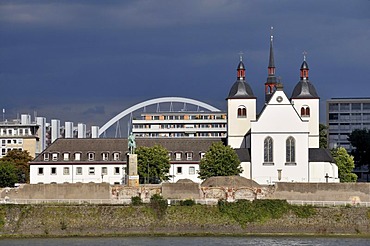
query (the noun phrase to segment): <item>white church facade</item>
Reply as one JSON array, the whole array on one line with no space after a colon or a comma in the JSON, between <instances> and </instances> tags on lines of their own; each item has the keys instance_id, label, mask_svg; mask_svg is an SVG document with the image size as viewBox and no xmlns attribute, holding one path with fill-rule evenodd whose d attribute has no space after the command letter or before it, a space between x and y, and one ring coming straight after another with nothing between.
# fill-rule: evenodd
<instances>
[{"instance_id":1,"label":"white church facade","mask_svg":"<svg viewBox=\"0 0 370 246\"><path fill-rule=\"evenodd\" d=\"M261 184L272 184L276 182L339 182L338 169L328 150L319 148L319 99L316 90L308 78L308 65L305 58L301 66L300 79L294 89L290 99L284 92L282 84L278 82L275 73L273 46L273 38L271 35L270 48L270 55L267 81L265 85L265 105L258 117L256 110L256 98L251 87L245 79L245 67L241 58L237 71L237 80L233 85L227 98L228 118L227 127L228 131L227 144L236 150L239 156L243 170L242 176L253 180Z\"/></svg>"}]
</instances>

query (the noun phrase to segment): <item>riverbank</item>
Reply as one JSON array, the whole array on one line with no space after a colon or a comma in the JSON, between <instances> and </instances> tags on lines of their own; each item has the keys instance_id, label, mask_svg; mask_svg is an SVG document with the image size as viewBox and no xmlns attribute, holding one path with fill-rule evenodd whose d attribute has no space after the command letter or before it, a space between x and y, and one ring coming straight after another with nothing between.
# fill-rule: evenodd
<instances>
[{"instance_id":1,"label":"riverbank","mask_svg":"<svg viewBox=\"0 0 370 246\"><path fill-rule=\"evenodd\" d=\"M253 208L254 213L242 204L244 207L231 210L227 207L198 205L188 206L171 206L164 208L146 205L138 206L86 205L0 205L0 236L5 237L38 237L105 236L230 236L255 235L306 235L327 236L331 235L362 236L370 237L370 210L362 207L307 207L290 208L284 210L280 208L270 213L272 206L268 207ZM247 212L238 212L238 209L242 209Z\"/></svg>"}]
</instances>

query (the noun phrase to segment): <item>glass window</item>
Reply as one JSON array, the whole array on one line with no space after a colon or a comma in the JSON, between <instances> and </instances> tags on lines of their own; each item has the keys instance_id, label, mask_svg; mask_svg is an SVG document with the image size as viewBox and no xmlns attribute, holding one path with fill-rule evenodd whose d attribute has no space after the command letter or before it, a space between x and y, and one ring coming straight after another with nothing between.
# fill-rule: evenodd
<instances>
[{"instance_id":1,"label":"glass window","mask_svg":"<svg viewBox=\"0 0 370 246\"><path fill-rule=\"evenodd\" d=\"M361 110L361 103L352 103L352 107L351 105L352 109L353 110Z\"/></svg>"},{"instance_id":2,"label":"glass window","mask_svg":"<svg viewBox=\"0 0 370 246\"><path fill-rule=\"evenodd\" d=\"M195 167L191 167L193 166L189 167L189 174L191 175L195 174Z\"/></svg>"},{"instance_id":3,"label":"glass window","mask_svg":"<svg viewBox=\"0 0 370 246\"><path fill-rule=\"evenodd\" d=\"M120 168L119 167L115 167L114 170L114 174L116 175L120 174Z\"/></svg>"},{"instance_id":4,"label":"glass window","mask_svg":"<svg viewBox=\"0 0 370 246\"><path fill-rule=\"evenodd\" d=\"M175 156L176 160L181 160L181 154L182 153L178 152L174 154L176 155Z\"/></svg>"},{"instance_id":5,"label":"glass window","mask_svg":"<svg viewBox=\"0 0 370 246\"><path fill-rule=\"evenodd\" d=\"M58 153L52 153L52 159L53 161L57 161L58 159Z\"/></svg>"},{"instance_id":6,"label":"glass window","mask_svg":"<svg viewBox=\"0 0 370 246\"><path fill-rule=\"evenodd\" d=\"M82 167L76 167L76 174L78 175L82 175Z\"/></svg>"},{"instance_id":7,"label":"glass window","mask_svg":"<svg viewBox=\"0 0 370 246\"><path fill-rule=\"evenodd\" d=\"M264 162L267 163L272 163L273 161L273 141L271 137L267 137L264 141Z\"/></svg>"},{"instance_id":8,"label":"glass window","mask_svg":"<svg viewBox=\"0 0 370 246\"><path fill-rule=\"evenodd\" d=\"M109 154L107 153L102 153L102 159L103 161L107 161L109 158Z\"/></svg>"},{"instance_id":9,"label":"glass window","mask_svg":"<svg viewBox=\"0 0 370 246\"><path fill-rule=\"evenodd\" d=\"M63 170L63 174L65 175L69 175L70 173L70 171L69 167L64 167Z\"/></svg>"},{"instance_id":10,"label":"glass window","mask_svg":"<svg viewBox=\"0 0 370 246\"><path fill-rule=\"evenodd\" d=\"M246 118L247 116L247 111L245 107L243 106L239 106L237 112L237 117L240 118Z\"/></svg>"},{"instance_id":11,"label":"glass window","mask_svg":"<svg viewBox=\"0 0 370 246\"><path fill-rule=\"evenodd\" d=\"M43 175L44 173L44 168L40 167L38 169L38 175Z\"/></svg>"},{"instance_id":12,"label":"glass window","mask_svg":"<svg viewBox=\"0 0 370 246\"><path fill-rule=\"evenodd\" d=\"M187 160L192 160L193 156L193 153L191 152L187 152L186 155Z\"/></svg>"},{"instance_id":13,"label":"glass window","mask_svg":"<svg viewBox=\"0 0 370 246\"><path fill-rule=\"evenodd\" d=\"M295 139L293 137L289 137L286 141L286 162L289 163L294 163L295 161Z\"/></svg>"},{"instance_id":14,"label":"glass window","mask_svg":"<svg viewBox=\"0 0 370 246\"><path fill-rule=\"evenodd\" d=\"M120 156L120 154L118 153L113 153L113 158L115 161L119 160Z\"/></svg>"},{"instance_id":15,"label":"glass window","mask_svg":"<svg viewBox=\"0 0 370 246\"><path fill-rule=\"evenodd\" d=\"M182 174L182 167L177 167L176 170L177 175L178 174Z\"/></svg>"},{"instance_id":16,"label":"glass window","mask_svg":"<svg viewBox=\"0 0 370 246\"><path fill-rule=\"evenodd\" d=\"M95 168L93 167L89 167L89 175L94 175L95 173Z\"/></svg>"},{"instance_id":17,"label":"glass window","mask_svg":"<svg viewBox=\"0 0 370 246\"><path fill-rule=\"evenodd\" d=\"M102 174L103 175L107 175L107 167L102 167L102 172L101 170Z\"/></svg>"},{"instance_id":18,"label":"glass window","mask_svg":"<svg viewBox=\"0 0 370 246\"><path fill-rule=\"evenodd\" d=\"M93 161L94 159L94 153L90 153L92 152L88 153L88 159L89 161Z\"/></svg>"},{"instance_id":19,"label":"glass window","mask_svg":"<svg viewBox=\"0 0 370 246\"><path fill-rule=\"evenodd\" d=\"M51 167L51 175L56 175L57 174L57 170L56 167Z\"/></svg>"},{"instance_id":20,"label":"glass window","mask_svg":"<svg viewBox=\"0 0 370 246\"><path fill-rule=\"evenodd\" d=\"M69 153L64 153L63 155L63 159L64 161L68 161L69 159Z\"/></svg>"},{"instance_id":21,"label":"glass window","mask_svg":"<svg viewBox=\"0 0 370 246\"><path fill-rule=\"evenodd\" d=\"M331 111L335 110L335 111L339 109L339 107L338 103L330 103L329 106L329 110Z\"/></svg>"},{"instance_id":22,"label":"glass window","mask_svg":"<svg viewBox=\"0 0 370 246\"><path fill-rule=\"evenodd\" d=\"M75 160L77 161L81 160L81 153L75 153Z\"/></svg>"},{"instance_id":23,"label":"glass window","mask_svg":"<svg viewBox=\"0 0 370 246\"><path fill-rule=\"evenodd\" d=\"M44 153L44 161L48 161L49 159L49 153Z\"/></svg>"}]
</instances>

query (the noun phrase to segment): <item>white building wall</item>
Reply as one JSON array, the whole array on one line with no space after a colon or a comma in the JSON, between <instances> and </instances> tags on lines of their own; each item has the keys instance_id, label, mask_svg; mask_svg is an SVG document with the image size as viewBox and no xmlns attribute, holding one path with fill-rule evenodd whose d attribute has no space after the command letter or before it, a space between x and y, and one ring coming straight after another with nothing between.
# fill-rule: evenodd
<instances>
[{"instance_id":1,"label":"white building wall","mask_svg":"<svg viewBox=\"0 0 370 246\"><path fill-rule=\"evenodd\" d=\"M78 123L78 138L86 138L86 124L80 123Z\"/></svg>"},{"instance_id":2,"label":"white building wall","mask_svg":"<svg viewBox=\"0 0 370 246\"><path fill-rule=\"evenodd\" d=\"M91 138L99 138L99 126L92 126L91 129Z\"/></svg>"},{"instance_id":3,"label":"white building wall","mask_svg":"<svg viewBox=\"0 0 370 246\"><path fill-rule=\"evenodd\" d=\"M51 122L51 143L52 143L57 139L60 137L60 120L54 119L52 119Z\"/></svg>"},{"instance_id":4,"label":"white building wall","mask_svg":"<svg viewBox=\"0 0 370 246\"><path fill-rule=\"evenodd\" d=\"M228 99L227 103L228 109L227 129L228 143L232 148L237 148L246 147L246 144L244 140L244 137L249 130L251 126L250 122L256 119L256 99ZM240 106L246 107L247 111L247 118L238 118L237 111Z\"/></svg>"},{"instance_id":5,"label":"white building wall","mask_svg":"<svg viewBox=\"0 0 370 246\"><path fill-rule=\"evenodd\" d=\"M26 125L31 124L31 116L28 114L21 114L21 123L22 125Z\"/></svg>"},{"instance_id":6,"label":"white building wall","mask_svg":"<svg viewBox=\"0 0 370 246\"><path fill-rule=\"evenodd\" d=\"M241 162L240 166L241 166L243 171L241 171L243 172L239 175L248 179L251 179L251 163L249 162Z\"/></svg>"},{"instance_id":7,"label":"white building wall","mask_svg":"<svg viewBox=\"0 0 370 246\"><path fill-rule=\"evenodd\" d=\"M73 122L65 122L65 138L73 138Z\"/></svg>"},{"instance_id":8,"label":"white building wall","mask_svg":"<svg viewBox=\"0 0 370 246\"><path fill-rule=\"evenodd\" d=\"M127 165L119 164L106 164L102 163L98 164L56 164L48 163L47 165L43 164L34 164L30 166L30 184L45 183L43 184L58 183L78 183L76 182L87 183L91 182L98 183L107 182L111 184L123 184L125 175L124 169ZM102 167L107 167L107 175L102 175ZM90 166L95 168L94 174L90 174L89 170ZM77 174L77 168L82 168L82 175ZM64 168L69 168L69 174L67 175L64 174ZM51 174L52 168L56 168L56 174ZM39 174L39 168L43 168L43 174ZM116 167L119 168L119 173L115 173Z\"/></svg>"},{"instance_id":9,"label":"white building wall","mask_svg":"<svg viewBox=\"0 0 370 246\"><path fill-rule=\"evenodd\" d=\"M181 163L177 164L171 164L171 166L169 172L170 177L171 177L169 181L171 183L176 183L178 180L183 179L189 179L196 183L200 183L203 181L202 180L198 178L199 166L199 164L190 164ZM178 167L181 167L182 171L181 173L178 173ZM192 168L194 168L194 172L195 170L194 174L191 170L193 170Z\"/></svg>"},{"instance_id":10,"label":"white building wall","mask_svg":"<svg viewBox=\"0 0 370 246\"><path fill-rule=\"evenodd\" d=\"M36 155L40 153L45 150L46 146L46 118L44 117L36 117L36 123L39 127L37 132L37 136L39 137L38 145L36 147Z\"/></svg>"},{"instance_id":11,"label":"white building wall","mask_svg":"<svg viewBox=\"0 0 370 246\"><path fill-rule=\"evenodd\" d=\"M252 165L251 178L260 184L271 184L278 181L287 182L308 182L309 174L308 158L309 150L309 142L308 137L309 129L309 125L308 121L302 121L283 91L276 91L262 113L258 121L251 122L251 145L252 149L251 158ZM295 164L286 163L286 141L289 136L295 138ZM264 139L269 136L273 139L273 164L268 163L264 163ZM279 181L279 173L282 175Z\"/></svg>"},{"instance_id":12,"label":"white building wall","mask_svg":"<svg viewBox=\"0 0 370 246\"><path fill-rule=\"evenodd\" d=\"M309 122L309 147L312 148L319 148L319 99L292 99L292 103L299 115L303 106L309 106L310 110L310 116L308 117L303 117L303 120L308 120Z\"/></svg>"},{"instance_id":13,"label":"white building wall","mask_svg":"<svg viewBox=\"0 0 370 246\"><path fill-rule=\"evenodd\" d=\"M323 162L310 162L310 182L319 183L329 182L333 182L337 183L341 181L340 180L338 176L338 169L337 165L333 163ZM328 179L325 178L326 174L328 177Z\"/></svg>"}]
</instances>

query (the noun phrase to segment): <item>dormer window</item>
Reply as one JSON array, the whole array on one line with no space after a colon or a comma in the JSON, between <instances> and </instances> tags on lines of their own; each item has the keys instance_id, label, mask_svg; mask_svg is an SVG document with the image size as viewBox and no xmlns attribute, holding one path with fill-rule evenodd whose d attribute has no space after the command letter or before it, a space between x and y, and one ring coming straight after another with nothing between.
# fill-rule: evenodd
<instances>
[{"instance_id":1,"label":"dormer window","mask_svg":"<svg viewBox=\"0 0 370 246\"><path fill-rule=\"evenodd\" d=\"M120 158L120 153L116 153L118 152L114 153L113 154L113 159L114 161L118 161Z\"/></svg>"},{"instance_id":2,"label":"dormer window","mask_svg":"<svg viewBox=\"0 0 370 246\"><path fill-rule=\"evenodd\" d=\"M49 153L44 153L43 157L44 155L44 161L49 161Z\"/></svg>"},{"instance_id":3,"label":"dormer window","mask_svg":"<svg viewBox=\"0 0 370 246\"><path fill-rule=\"evenodd\" d=\"M89 161L93 161L95 156L95 154L91 152L87 154L88 159Z\"/></svg>"},{"instance_id":4,"label":"dormer window","mask_svg":"<svg viewBox=\"0 0 370 246\"><path fill-rule=\"evenodd\" d=\"M63 155L63 159L64 161L68 161L69 159L69 155L71 154L67 153L64 153Z\"/></svg>"},{"instance_id":5,"label":"dormer window","mask_svg":"<svg viewBox=\"0 0 370 246\"><path fill-rule=\"evenodd\" d=\"M186 155L186 159L188 160L192 160L193 158L193 153L191 152L187 152Z\"/></svg>"},{"instance_id":6,"label":"dormer window","mask_svg":"<svg viewBox=\"0 0 370 246\"><path fill-rule=\"evenodd\" d=\"M108 161L109 159L109 154L107 153L102 153L102 160L104 161Z\"/></svg>"},{"instance_id":7,"label":"dormer window","mask_svg":"<svg viewBox=\"0 0 370 246\"><path fill-rule=\"evenodd\" d=\"M58 153L52 153L52 159L53 161L57 161L58 159Z\"/></svg>"},{"instance_id":8,"label":"dormer window","mask_svg":"<svg viewBox=\"0 0 370 246\"><path fill-rule=\"evenodd\" d=\"M177 160L181 160L182 156L182 153L181 152L177 152L176 154L175 152L175 159Z\"/></svg>"},{"instance_id":9,"label":"dormer window","mask_svg":"<svg viewBox=\"0 0 370 246\"><path fill-rule=\"evenodd\" d=\"M80 161L81 159L81 153L75 153L75 159L76 161Z\"/></svg>"}]
</instances>

